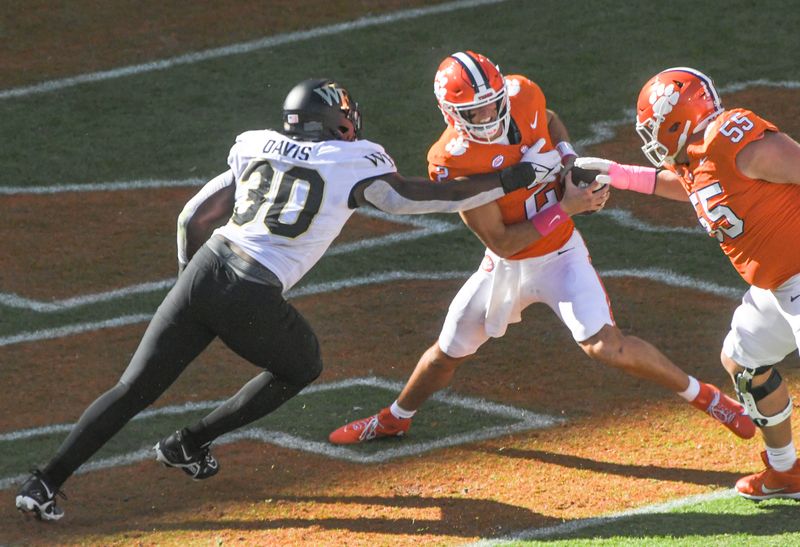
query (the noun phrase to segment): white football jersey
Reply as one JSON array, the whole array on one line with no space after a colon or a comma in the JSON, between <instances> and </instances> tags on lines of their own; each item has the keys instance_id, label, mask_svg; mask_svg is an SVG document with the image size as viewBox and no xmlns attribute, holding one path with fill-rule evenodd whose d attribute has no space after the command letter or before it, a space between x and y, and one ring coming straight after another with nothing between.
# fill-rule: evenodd
<instances>
[{"instance_id":1,"label":"white football jersey","mask_svg":"<svg viewBox=\"0 0 800 547\"><path fill-rule=\"evenodd\" d=\"M272 130L247 131L238 136L227 160L236 179L234 212L228 223L214 231L236 244L276 274L287 292L318 261L354 212L349 203L352 190L360 181L396 171L395 163L380 145L367 140L350 142L335 140L312 142L297 140Z\"/></svg>"}]
</instances>

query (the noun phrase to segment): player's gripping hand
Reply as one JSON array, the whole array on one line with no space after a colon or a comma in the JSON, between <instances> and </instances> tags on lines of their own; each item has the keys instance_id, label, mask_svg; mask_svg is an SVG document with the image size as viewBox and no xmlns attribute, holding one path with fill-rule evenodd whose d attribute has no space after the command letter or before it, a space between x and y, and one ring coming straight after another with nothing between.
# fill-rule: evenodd
<instances>
[{"instance_id":1,"label":"player's gripping hand","mask_svg":"<svg viewBox=\"0 0 800 547\"><path fill-rule=\"evenodd\" d=\"M600 172L596 180L601 181L601 177L606 184L618 189L635 191L646 194L653 194L655 189L657 170L651 167L647 167L619 164L613 161L601 158L589 157L581 157L576 159L575 166L590 170L596 170Z\"/></svg>"},{"instance_id":2,"label":"player's gripping hand","mask_svg":"<svg viewBox=\"0 0 800 547\"><path fill-rule=\"evenodd\" d=\"M596 212L600 210L605 206L610 194L609 186L597 179L601 176L599 174L593 182L585 182L573 181L573 170L567 172L564 187L564 194L560 203L563 210L571 216L582 214L588 214Z\"/></svg>"},{"instance_id":3,"label":"player's gripping hand","mask_svg":"<svg viewBox=\"0 0 800 547\"><path fill-rule=\"evenodd\" d=\"M506 192L521 188L531 188L539 184L551 182L556 179L562 166L560 153L556 150L540 152L546 143L545 138L541 138L524 153L519 163L504 169L500 173L501 181Z\"/></svg>"}]
</instances>

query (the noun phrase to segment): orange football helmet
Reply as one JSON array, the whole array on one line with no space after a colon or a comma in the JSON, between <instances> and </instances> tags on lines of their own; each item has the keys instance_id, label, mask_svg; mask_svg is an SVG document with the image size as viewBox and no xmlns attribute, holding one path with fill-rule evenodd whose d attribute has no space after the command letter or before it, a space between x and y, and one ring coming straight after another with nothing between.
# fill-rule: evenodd
<instances>
[{"instance_id":1,"label":"orange football helmet","mask_svg":"<svg viewBox=\"0 0 800 547\"><path fill-rule=\"evenodd\" d=\"M643 87L638 97L636 131L645 143L641 148L648 160L658 168L665 164L673 164L676 156L683 148L689 136L705 129L709 122L723 111L719 96L710 78L695 69L684 67L676 67L662 71L650 79Z\"/></svg>"},{"instance_id":2,"label":"orange football helmet","mask_svg":"<svg viewBox=\"0 0 800 547\"><path fill-rule=\"evenodd\" d=\"M452 126L466 139L480 143L494 143L506 137L509 126L510 110L505 80L498 67L483 55L468 51L455 53L445 59L440 65L435 76L434 89L438 104L446 123ZM496 115L489 121L473 120L474 110L492 104L496 105Z\"/></svg>"}]
</instances>

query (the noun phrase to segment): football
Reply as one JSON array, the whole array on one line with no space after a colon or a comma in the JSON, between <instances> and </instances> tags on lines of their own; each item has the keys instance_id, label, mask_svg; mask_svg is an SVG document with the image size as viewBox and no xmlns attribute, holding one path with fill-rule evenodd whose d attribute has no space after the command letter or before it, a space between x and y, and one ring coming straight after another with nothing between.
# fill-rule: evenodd
<instances>
[{"instance_id":1,"label":"football","mask_svg":"<svg viewBox=\"0 0 800 547\"><path fill-rule=\"evenodd\" d=\"M596 176L600 174L600 170L590 169L586 169L575 166L571 167L572 183L581 188L584 188L594 182Z\"/></svg>"}]
</instances>

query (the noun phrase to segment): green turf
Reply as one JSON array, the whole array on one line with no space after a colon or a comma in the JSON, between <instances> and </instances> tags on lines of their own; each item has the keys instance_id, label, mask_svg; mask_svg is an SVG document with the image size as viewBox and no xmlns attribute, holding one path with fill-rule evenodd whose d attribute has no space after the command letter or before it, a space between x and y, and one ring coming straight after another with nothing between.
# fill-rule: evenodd
<instances>
[{"instance_id":1,"label":"green turf","mask_svg":"<svg viewBox=\"0 0 800 547\"><path fill-rule=\"evenodd\" d=\"M666 2L519 0L383 26L165 70L0 102L2 136L0 186L26 186L168 178L211 177L224 169L227 152L236 134L246 129L277 126L282 98L296 80L327 74L341 80L362 104L367 137L384 144L406 174L424 174L426 149L443 127L432 94L432 78L439 60L453 51L469 48L488 54L507 73L524 73L540 84L548 98L548 106L559 112L575 141L592 137L592 123L626 118L632 123L631 109L641 84L661 68L684 65L697 67L713 77L720 88L751 80L800 81L797 51L800 12L795 1L719 0L701 3L689 0ZM637 516L577 532L567 544L658 545L800 545L794 503L751 505L738 500L720 500L667 513ZM659 268L726 286L745 288L712 240L702 235L641 234L622 228L603 216L577 218L598 270ZM453 232L373 250L325 258L298 287L387 271L470 271L478 265L483 246L464 228ZM352 393L327 399L319 394L298 397L258 426L286 431L309 440L322 440L330 429L362 413L351 402L355 400L368 413L385 405L395 393L355 389ZM0 337L155 310L165 291L155 292L52 314L30 312L0 306ZM467 431L498 419L430 403L403 444L439 438L443 432ZM106 457L149 446L162 434L196 416L183 415L133 422L96 457ZM61 434L13 443L0 442L0 475L22 473L32 460L44 460L65 435ZM291 420L292 413L308 413L313 419ZM155 281L144 266L141 281ZM357 450L376 451L383 447L377 443Z\"/></svg>"},{"instance_id":2,"label":"green turf","mask_svg":"<svg viewBox=\"0 0 800 547\"><path fill-rule=\"evenodd\" d=\"M757 504L735 496L710 502L700 503L662 512L631 516L601 525L587 527L568 535L557 535L543 540L506 543L502 545L567 545L571 546L592 545L638 546L643 545L696 546L701 545L710 546L752 545L781 547L800 544L800 523L797 518L798 504L792 500L772 500Z\"/></svg>"}]
</instances>

